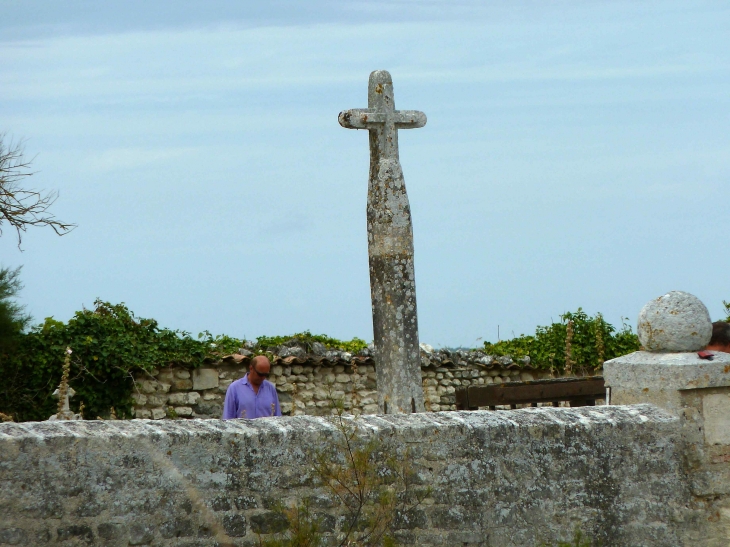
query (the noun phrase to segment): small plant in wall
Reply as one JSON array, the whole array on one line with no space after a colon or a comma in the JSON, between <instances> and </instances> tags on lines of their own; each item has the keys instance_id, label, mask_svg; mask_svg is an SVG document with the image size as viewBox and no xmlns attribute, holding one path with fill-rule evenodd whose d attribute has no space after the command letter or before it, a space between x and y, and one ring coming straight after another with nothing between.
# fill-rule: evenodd
<instances>
[{"instance_id":1,"label":"small plant in wall","mask_svg":"<svg viewBox=\"0 0 730 547\"><path fill-rule=\"evenodd\" d=\"M325 526L327 519L332 520L332 515L313 512L305 502L282 510L289 523L289 529L273 538L259 539L261 547L316 547L322 545L336 545L340 547L356 547L393 546L398 545L392 533L399 519L406 518L431 494L431 488L416 486L415 475L407 449L399 454L389 451L383 442L371 436L367 441L361 435L363 426L359 418L346 415L342 400L332 400L334 415L329 418L335 430L333 438L320 449L314 450L310 455L313 474L320 488L325 491L334 502L340 521L339 532L333 534L331 526Z\"/></svg>"}]
</instances>

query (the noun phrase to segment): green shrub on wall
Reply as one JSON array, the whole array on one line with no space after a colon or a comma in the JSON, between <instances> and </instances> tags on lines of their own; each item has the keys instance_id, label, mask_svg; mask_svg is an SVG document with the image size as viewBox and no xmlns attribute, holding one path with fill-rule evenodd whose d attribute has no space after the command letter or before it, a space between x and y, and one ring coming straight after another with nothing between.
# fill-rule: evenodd
<instances>
[{"instance_id":1,"label":"green shrub on wall","mask_svg":"<svg viewBox=\"0 0 730 547\"><path fill-rule=\"evenodd\" d=\"M564 370L571 367L590 371L601 367L604 361L639 350L638 338L625 321L618 331L599 314L593 317L588 316L580 307L575 313L568 312L560 316L561 320L548 326L538 326L535 335L525 335L495 343L484 342L484 351L492 355L503 356L509 355L514 358L529 357L532 365L543 369Z\"/></svg>"},{"instance_id":2,"label":"green shrub on wall","mask_svg":"<svg viewBox=\"0 0 730 547\"><path fill-rule=\"evenodd\" d=\"M49 318L26 334L20 335L13 351L0 355L0 410L21 421L46 419L55 412L56 402L50 395L60 382L65 347L70 347L73 351L71 363L70 384L77 393L71 401L72 409L77 410L82 400L85 407L84 413L87 418L107 417L113 406L119 418L131 416L134 373L174 364L194 368L220 356L237 351L242 341L225 336L214 337L207 332L195 339L185 332L161 328L155 320L138 318L123 304L114 305L96 300L93 310L80 310L66 324Z\"/></svg>"}]
</instances>

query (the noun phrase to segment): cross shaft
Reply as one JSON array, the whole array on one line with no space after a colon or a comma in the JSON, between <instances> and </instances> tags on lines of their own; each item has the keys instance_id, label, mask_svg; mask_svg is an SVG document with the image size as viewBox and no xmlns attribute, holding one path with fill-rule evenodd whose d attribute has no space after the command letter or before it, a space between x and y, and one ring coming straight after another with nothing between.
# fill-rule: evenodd
<instances>
[{"instance_id":1,"label":"cross shaft","mask_svg":"<svg viewBox=\"0 0 730 547\"><path fill-rule=\"evenodd\" d=\"M387 414L421 412L425 409L421 378L413 256L413 240L410 208L398 155L398 129L419 128L426 124L426 115L418 111L395 111L392 80L388 71L376 71L370 74L368 90L368 108L342 111L338 119L341 126L350 129L365 129L369 131L370 151L370 171L367 210L368 243L378 400L381 411Z\"/></svg>"}]
</instances>

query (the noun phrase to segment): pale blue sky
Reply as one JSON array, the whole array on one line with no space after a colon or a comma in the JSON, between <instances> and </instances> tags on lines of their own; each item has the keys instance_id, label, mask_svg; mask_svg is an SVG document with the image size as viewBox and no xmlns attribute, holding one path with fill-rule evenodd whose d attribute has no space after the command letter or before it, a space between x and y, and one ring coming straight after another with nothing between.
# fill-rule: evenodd
<instances>
[{"instance_id":1,"label":"pale blue sky","mask_svg":"<svg viewBox=\"0 0 730 547\"><path fill-rule=\"evenodd\" d=\"M307 330L339 337L372 337L365 223L368 157L366 132L345 131L336 123L339 110L366 106L367 76L372 69L388 69L394 77L397 108L424 110L428 126L400 134L401 158L414 218L416 279L421 340L437 346L476 345L477 339L526 333L579 306L616 324L627 315L633 324L643 303L672 289L693 292L707 303L714 320L721 317L721 300L730 298L726 247L730 185L730 8L726 2L314 2L122 2L0 0L0 130L22 139L38 173L29 182L36 187L60 190L54 213L79 227L63 239L39 228L26 233L22 254L9 230L0 239L3 266L24 265L22 301L38 322L48 315L64 320L96 298L126 303L140 316L157 318L163 326L249 337Z\"/></svg>"}]
</instances>

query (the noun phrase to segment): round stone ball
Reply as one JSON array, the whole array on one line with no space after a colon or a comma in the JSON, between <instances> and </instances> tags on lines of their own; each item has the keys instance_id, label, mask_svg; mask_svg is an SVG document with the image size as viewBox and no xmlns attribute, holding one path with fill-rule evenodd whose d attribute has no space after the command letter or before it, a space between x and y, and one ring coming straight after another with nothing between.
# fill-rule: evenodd
<instances>
[{"instance_id":1,"label":"round stone ball","mask_svg":"<svg viewBox=\"0 0 730 547\"><path fill-rule=\"evenodd\" d=\"M712 324L709 313L705 305L694 295L680 291L672 291L646 304L639 314L637 332L642 347L645 351L656 352L694 352L702 349L709 343L712 333Z\"/></svg>"}]
</instances>

